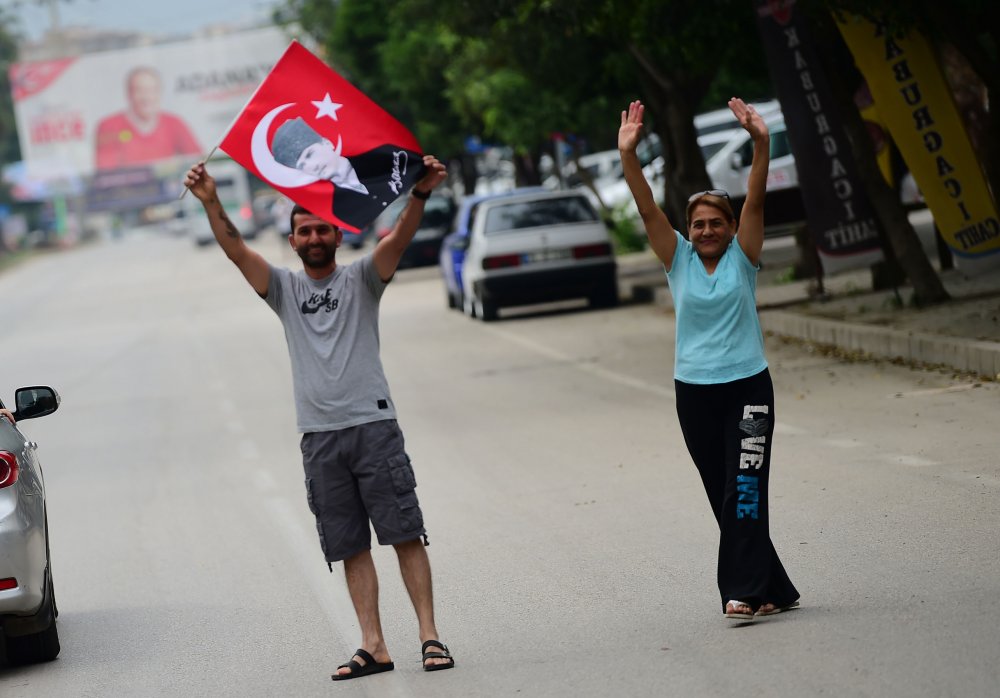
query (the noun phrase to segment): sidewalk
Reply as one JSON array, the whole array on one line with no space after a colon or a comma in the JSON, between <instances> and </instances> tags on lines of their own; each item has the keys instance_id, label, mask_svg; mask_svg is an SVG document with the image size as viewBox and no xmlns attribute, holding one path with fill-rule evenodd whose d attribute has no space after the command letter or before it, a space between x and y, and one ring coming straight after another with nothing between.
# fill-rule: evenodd
<instances>
[{"instance_id":1,"label":"sidewalk","mask_svg":"<svg viewBox=\"0 0 1000 698\"><path fill-rule=\"evenodd\" d=\"M781 274L788 266L768 265L768 248L766 243L763 257L764 267L759 275L757 296L762 328L768 334L797 339L836 349L856 357L886 359L914 365L936 366L975 375L987 380L1000 380L1000 270L969 279L957 270L942 271L941 278L953 301L921 310L909 306L912 289L901 286L899 293L905 305L899 308L893 290L871 292L871 272L867 269L844 272L824 279L828 300L811 299L809 292L810 280L781 282ZM619 277L622 296L638 302L652 302L670 310L673 306L662 268L651 251L619 256Z\"/></svg>"}]
</instances>

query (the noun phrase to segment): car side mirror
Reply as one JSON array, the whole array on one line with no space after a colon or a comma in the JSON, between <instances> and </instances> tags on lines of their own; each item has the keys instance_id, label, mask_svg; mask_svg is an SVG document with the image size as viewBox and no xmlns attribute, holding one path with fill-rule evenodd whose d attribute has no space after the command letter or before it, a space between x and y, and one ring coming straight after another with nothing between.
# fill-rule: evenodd
<instances>
[{"instance_id":1,"label":"car side mirror","mask_svg":"<svg viewBox=\"0 0 1000 698\"><path fill-rule=\"evenodd\" d=\"M730 163L730 168L736 171L740 170L743 166L743 158L739 152L735 152L731 154Z\"/></svg>"},{"instance_id":2,"label":"car side mirror","mask_svg":"<svg viewBox=\"0 0 1000 698\"><path fill-rule=\"evenodd\" d=\"M17 421L45 416L56 411L61 401L59 394L53 388L46 386L19 387L15 393L15 410L13 414Z\"/></svg>"}]
</instances>

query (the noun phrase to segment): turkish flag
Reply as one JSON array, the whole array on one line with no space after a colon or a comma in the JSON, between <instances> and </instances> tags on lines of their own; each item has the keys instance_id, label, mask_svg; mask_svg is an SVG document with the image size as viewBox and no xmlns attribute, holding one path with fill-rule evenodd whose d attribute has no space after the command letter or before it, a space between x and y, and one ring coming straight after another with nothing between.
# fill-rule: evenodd
<instances>
[{"instance_id":1,"label":"turkish flag","mask_svg":"<svg viewBox=\"0 0 1000 698\"><path fill-rule=\"evenodd\" d=\"M423 175L421 148L414 136L399 122L296 41L292 42L235 120L218 146L252 173L316 215L336 225L356 232L369 223L391 202L408 189Z\"/></svg>"}]
</instances>

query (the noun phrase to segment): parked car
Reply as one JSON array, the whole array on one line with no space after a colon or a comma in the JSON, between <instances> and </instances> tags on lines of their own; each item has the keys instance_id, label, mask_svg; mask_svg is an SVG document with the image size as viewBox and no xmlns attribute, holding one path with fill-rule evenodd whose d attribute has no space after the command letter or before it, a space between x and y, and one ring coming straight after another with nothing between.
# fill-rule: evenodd
<instances>
[{"instance_id":1,"label":"parked car","mask_svg":"<svg viewBox=\"0 0 1000 698\"><path fill-rule=\"evenodd\" d=\"M49 386L20 387L15 393L15 409L13 413L18 425L13 425L5 418L0 418L0 630L4 635L7 660L11 665L53 660L59 653L60 647L56 623L57 609L52 576L44 483L40 464L36 454L37 444L25 438L19 430L22 421L51 414L59 407L61 397Z\"/></svg>"},{"instance_id":2,"label":"parked car","mask_svg":"<svg viewBox=\"0 0 1000 698\"><path fill-rule=\"evenodd\" d=\"M770 132L770 160L766 185L765 220L765 234L769 236L789 234L805 220L805 214L795 161L789 142L783 114L778 110L772 110L764 118ZM746 187L753 155L753 143L748 132L740 126L730 131L711 132L698 138L706 159L706 170L714 187L728 192L737 214L747 194Z\"/></svg>"},{"instance_id":3,"label":"parked car","mask_svg":"<svg viewBox=\"0 0 1000 698\"><path fill-rule=\"evenodd\" d=\"M399 264L399 268L433 265L437 263L443 240L448 233L455 214L455 203L453 198L448 192L436 191L425 203L424 212L413 239L404 251ZM376 243L389 234L407 203L407 197L403 196L392 203L376 220L375 229Z\"/></svg>"},{"instance_id":4,"label":"parked car","mask_svg":"<svg viewBox=\"0 0 1000 698\"><path fill-rule=\"evenodd\" d=\"M353 249L358 250L362 248L372 236L372 228L370 225L361 229L357 232L351 231L343 228L343 243Z\"/></svg>"},{"instance_id":5,"label":"parked car","mask_svg":"<svg viewBox=\"0 0 1000 698\"><path fill-rule=\"evenodd\" d=\"M585 195L577 190L525 193L488 199L479 203L473 216L463 268L463 307L468 315L487 321L497 319L499 308L581 297L588 298L594 307L610 307L618 303L616 263L608 230Z\"/></svg>"},{"instance_id":6,"label":"parked car","mask_svg":"<svg viewBox=\"0 0 1000 698\"><path fill-rule=\"evenodd\" d=\"M699 114L694 117L694 125L699 137L712 133L742 129L732 112L727 106L716 110ZM753 102L752 105L759 114L765 118L780 112L780 102L776 100L769 100L761 102Z\"/></svg>"},{"instance_id":7,"label":"parked car","mask_svg":"<svg viewBox=\"0 0 1000 698\"><path fill-rule=\"evenodd\" d=\"M462 272L471 224L472 217L478 205L483 201L522 194L549 191L543 187L525 187L500 193L467 196L461 202L454 217L450 233L443 239L439 254L439 264L445 287L448 308L462 310L464 303Z\"/></svg>"}]
</instances>

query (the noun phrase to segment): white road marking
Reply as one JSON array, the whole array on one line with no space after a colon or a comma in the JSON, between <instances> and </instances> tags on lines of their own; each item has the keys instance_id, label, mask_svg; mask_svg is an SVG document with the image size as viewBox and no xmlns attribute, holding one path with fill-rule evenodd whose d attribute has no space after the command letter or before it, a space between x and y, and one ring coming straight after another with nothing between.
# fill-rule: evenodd
<instances>
[{"instance_id":1,"label":"white road marking","mask_svg":"<svg viewBox=\"0 0 1000 698\"><path fill-rule=\"evenodd\" d=\"M273 494L260 497L265 510L285 539L288 549L298 564L299 571L313 591L343 649L339 650L344 658L331 663L328 671L332 674L338 664L346 662L358 644L360 632L350 595L343 580L342 565L335 563L333 575L323 563L315 528L304 528L299 517L288 502ZM359 680L351 685L361 689L365 695L374 698L410 698L414 695L409 688L402 673L394 671L381 674L378 678ZM266 487L271 476L259 470L253 477L255 486Z\"/></svg>"},{"instance_id":2,"label":"white road marking","mask_svg":"<svg viewBox=\"0 0 1000 698\"><path fill-rule=\"evenodd\" d=\"M486 330L512 343L517 344L544 357L569 365L581 371L604 379L614 383L663 397L674 398L675 394L674 389L657 385L598 366L591 363L583 362L578 359L509 331L492 326L485 326Z\"/></svg>"},{"instance_id":3,"label":"white road marking","mask_svg":"<svg viewBox=\"0 0 1000 698\"><path fill-rule=\"evenodd\" d=\"M860 448L866 446L864 443L856 440L840 439L823 439L822 442L826 445L839 448L850 449Z\"/></svg>"}]
</instances>

